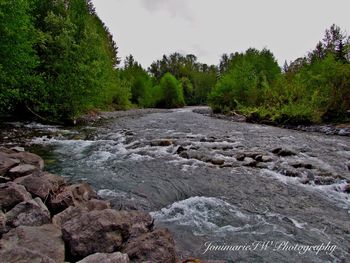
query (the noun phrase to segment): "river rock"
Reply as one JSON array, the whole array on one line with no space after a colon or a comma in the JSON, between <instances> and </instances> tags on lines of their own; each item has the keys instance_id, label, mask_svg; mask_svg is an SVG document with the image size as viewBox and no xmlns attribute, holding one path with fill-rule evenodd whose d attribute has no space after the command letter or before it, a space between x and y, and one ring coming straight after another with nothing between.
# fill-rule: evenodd
<instances>
[{"instance_id":1,"label":"river rock","mask_svg":"<svg viewBox=\"0 0 350 263\"><path fill-rule=\"evenodd\" d=\"M16 159L10 158L7 153L0 152L0 176L2 176L6 174L9 170L20 163L20 161Z\"/></svg>"},{"instance_id":2,"label":"river rock","mask_svg":"<svg viewBox=\"0 0 350 263\"><path fill-rule=\"evenodd\" d=\"M257 165L257 161L250 157L245 157L243 162L243 166L254 167Z\"/></svg>"},{"instance_id":3,"label":"river rock","mask_svg":"<svg viewBox=\"0 0 350 263\"><path fill-rule=\"evenodd\" d=\"M169 139L158 139L160 140L155 140L151 142L151 146L159 146L164 147L169 146L173 144L173 141Z\"/></svg>"},{"instance_id":4,"label":"river rock","mask_svg":"<svg viewBox=\"0 0 350 263\"><path fill-rule=\"evenodd\" d=\"M235 159L238 161L244 161L244 160L246 156L244 153L239 153L235 155Z\"/></svg>"},{"instance_id":5,"label":"river rock","mask_svg":"<svg viewBox=\"0 0 350 263\"><path fill-rule=\"evenodd\" d=\"M65 261L65 250L63 241L61 237L61 231L50 223L39 227L24 226L20 226L3 235L3 237L0 241L0 257L2 262L12 263L23 262L35 262L50 263L54 262L61 263Z\"/></svg>"},{"instance_id":6,"label":"river rock","mask_svg":"<svg viewBox=\"0 0 350 263\"><path fill-rule=\"evenodd\" d=\"M0 146L0 153L9 154L13 154L17 152L13 150L2 146Z\"/></svg>"},{"instance_id":7,"label":"river rock","mask_svg":"<svg viewBox=\"0 0 350 263\"><path fill-rule=\"evenodd\" d=\"M261 159L262 162L272 162L273 160L274 159L270 156L263 155Z\"/></svg>"},{"instance_id":8,"label":"river rock","mask_svg":"<svg viewBox=\"0 0 350 263\"><path fill-rule=\"evenodd\" d=\"M10 169L7 174L10 178L14 179L16 178L25 176L33 173L39 170L38 169L36 166L29 164L21 164L15 167Z\"/></svg>"},{"instance_id":9,"label":"river rock","mask_svg":"<svg viewBox=\"0 0 350 263\"><path fill-rule=\"evenodd\" d=\"M94 211L82 213L74 217L62 225L62 230L63 238L68 248L68 252L73 259L82 259L87 256L98 252L103 253L111 253L116 251L121 247L123 242L129 237L131 224L129 218L122 217L120 212L109 209L99 211Z\"/></svg>"},{"instance_id":10,"label":"river rock","mask_svg":"<svg viewBox=\"0 0 350 263\"><path fill-rule=\"evenodd\" d=\"M174 245L174 241L170 233L167 229L157 229L152 232L144 234L136 238L129 240L123 248L121 252L128 254L131 261L137 263L147 261L154 263L175 263L176 259Z\"/></svg>"},{"instance_id":11,"label":"river rock","mask_svg":"<svg viewBox=\"0 0 350 263\"><path fill-rule=\"evenodd\" d=\"M297 168L314 169L313 168L312 164L301 161L299 162L294 162L290 164L292 167Z\"/></svg>"},{"instance_id":12,"label":"river rock","mask_svg":"<svg viewBox=\"0 0 350 263\"><path fill-rule=\"evenodd\" d=\"M183 152L187 150L187 149L182 146L179 146L177 149L176 153L179 154L181 154Z\"/></svg>"},{"instance_id":13,"label":"river rock","mask_svg":"<svg viewBox=\"0 0 350 263\"><path fill-rule=\"evenodd\" d=\"M279 156L285 157L288 156L292 156L296 155L296 153L289 149L283 148L278 147L278 148L273 149L272 152L273 153Z\"/></svg>"},{"instance_id":14,"label":"river rock","mask_svg":"<svg viewBox=\"0 0 350 263\"><path fill-rule=\"evenodd\" d=\"M43 203L40 198L35 198L35 199L27 201L22 202L18 204L12 209L6 213L6 225L13 228L20 226L38 226L50 223L50 214L47 208Z\"/></svg>"},{"instance_id":15,"label":"river rock","mask_svg":"<svg viewBox=\"0 0 350 263\"><path fill-rule=\"evenodd\" d=\"M215 159L211 159L210 162L215 165L223 165L225 162L226 161L222 159L214 158Z\"/></svg>"},{"instance_id":16,"label":"river rock","mask_svg":"<svg viewBox=\"0 0 350 263\"><path fill-rule=\"evenodd\" d=\"M60 188L62 186L66 184L65 180L62 177L45 172L40 172L42 173L36 173L26 176L18 178L14 181L17 183L24 186L32 195L39 197L44 201L48 198L50 194L57 192Z\"/></svg>"},{"instance_id":17,"label":"river rock","mask_svg":"<svg viewBox=\"0 0 350 263\"><path fill-rule=\"evenodd\" d=\"M347 184L344 189L344 192L350 194L350 184Z\"/></svg>"},{"instance_id":18,"label":"river rock","mask_svg":"<svg viewBox=\"0 0 350 263\"><path fill-rule=\"evenodd\" d=\"M21 202L31 200L32 198L30 194L26 191L25 187L17 184L13 182L11 182L4 184L0 184L0 206L4 211L8 211Z\"/></svg>"},{"instance_id":19,"label":"river rock","mask_svg":"<svg viewBox=\"0 0 350 263\"><path fill-rule=\"evenodd\" d=\"M77 263L121 263L128 263L130 262L129 258L127 254L123 254L119 252L114 252L116 253L109 253L111 254L105 253L97 253L89 256L78 262Z\"/></svg>"},{"instance_id":20,"label":"river rock","mask_svg":"<svg viewBox=\"0 0 350 263\"><path fill-rule=\"evenodd\" d=\"M11 158L18 159L20 160L22 164L27 164L35 166L39 169L42 170L44 167L44 163L43 159L39 156L35 154L27 152L19 152L17 153L9 154L8 156Z\"/></svg>"}]
</instances>

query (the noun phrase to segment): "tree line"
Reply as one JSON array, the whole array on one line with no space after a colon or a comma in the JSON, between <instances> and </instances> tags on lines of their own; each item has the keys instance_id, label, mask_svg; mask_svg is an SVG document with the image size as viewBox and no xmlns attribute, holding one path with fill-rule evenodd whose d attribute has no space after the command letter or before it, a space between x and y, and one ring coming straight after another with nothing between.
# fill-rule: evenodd
<instances>
[{"instance_id":1,"label":"tree line","mask_svg":"<svg viewBox=\"0 0 350 263\"><path fill-rule=\"evenodd\" d=\"M222 56L219 67L220 77L209 97L209 103L214 111L230 114L241 113L245 115L252 121L283 124L303 124L326 122L348 121L350 106L350 38L337 25L332 25L325 33L323 40L318 43L315 48L305 56L297 59L289 64L286 62L282 70L271 51L265 49L261 51L254 49L249 49L243 53L236 53Z\"/></svg>"},{"instance_id":2,"label":"tree line","mask_svg":"<svg viewBox=\"0 0 350 263\"><path fill-rule=\"evenodd\" d=\"M145 69L131 55L126 58L122 68L118 56L118 48L106 26L98 16L90 0L1 0L0 5L0 115L22 116L41 119L45 121L65 121L74 119L80 115L96 109L127 109L131 107L160 107L165 108L182 107L186 105L210 105L214 111L228 114L241 113L256 121L284 123L323 122L342 120L347 119L350 106L350 38L335 25L326 31L324 39L318 43L313 51L309 52L306 56L284 65L283 69L280 68L272 52L266 49L258 50L251 48L244 52L227 54L222 55L219 65L211 65L200 63L195 55L175 53L163 56Z\"/></svg>"}]
</instances>

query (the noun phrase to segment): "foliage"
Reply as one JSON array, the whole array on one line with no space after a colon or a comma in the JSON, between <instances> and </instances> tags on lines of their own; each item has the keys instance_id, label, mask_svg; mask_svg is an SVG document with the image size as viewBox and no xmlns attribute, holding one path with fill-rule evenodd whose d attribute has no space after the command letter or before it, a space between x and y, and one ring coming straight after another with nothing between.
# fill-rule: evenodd
<instances>
[{"instance_id":1,"label":"foliage","mask_svg":"<svg viewBox=\"0 0 350 263\"><path fill-rule=\"evenodd\" d=\"M184 104L183 90L181 85L174 76L170 73L167 73L161 78L158 90L160 93L159 99L158 97L157 102L157 106L167 108L172 108L183 107L185 103Z\"/></svg>"}]
</instances>

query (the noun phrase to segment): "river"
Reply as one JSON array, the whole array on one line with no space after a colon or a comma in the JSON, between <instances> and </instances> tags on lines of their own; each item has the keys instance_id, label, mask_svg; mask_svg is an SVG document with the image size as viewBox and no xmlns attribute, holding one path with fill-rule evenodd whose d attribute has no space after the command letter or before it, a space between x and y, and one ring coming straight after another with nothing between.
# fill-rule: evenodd
<instances>
[{"instance_id":1,"label":"river","mask_svg":"<svg viewBox=\"0 0 350 263\"><path fill-rule=\"evenodd\" d=\"M350 262L350 197L349 190L350 174L347 167L350 157L350 137L296 131L268 126L228 121L193 112L193 108L154 111L137 110L126 113L104 113L106 119L95 124L69 128L41 125L36 123L26 124L14 123L7 124L33 131L19 142L40 155L46 160L46 169L74 181L88 181L100 195L110 200L116 209L140 209L151 213L155 220L156 225L169 228L174 237L179 257L226 260L230 262Z\"/></svg>"}]
</instances>

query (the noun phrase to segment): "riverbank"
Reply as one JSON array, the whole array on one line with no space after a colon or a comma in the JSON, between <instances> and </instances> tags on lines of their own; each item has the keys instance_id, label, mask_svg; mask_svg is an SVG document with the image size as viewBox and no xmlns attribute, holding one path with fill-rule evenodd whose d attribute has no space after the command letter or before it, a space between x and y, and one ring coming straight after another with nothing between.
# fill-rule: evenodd
<instances>
[{"instance_id":1,"label":"riverbank","mask_svg":"<svg viewBox=\"0 0 350 263\"><path fill-rule=\"evenodd\" d=\"M251 118L247 118L246 116L238 114L225 115L225 114L214 114L210 108L204 108L202 109L198 109L194 110L194 112L206 115L211 117L237 122L244 122L255 123L259 124L268 125L289 129L307 132L315 132L322 133L327 135L331 135L350 136L350 123L328 124L317 124L319 125L313 124L307 125L299 124L301 125L286 124L282 125L277 123L260 121L257 119Z\"/></svg>"}]
</instances>

